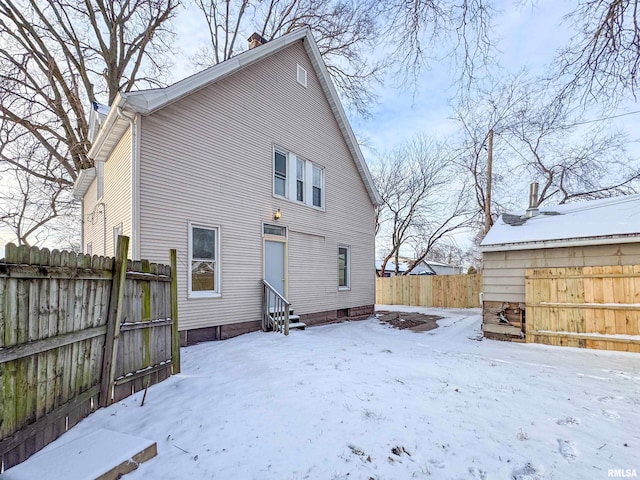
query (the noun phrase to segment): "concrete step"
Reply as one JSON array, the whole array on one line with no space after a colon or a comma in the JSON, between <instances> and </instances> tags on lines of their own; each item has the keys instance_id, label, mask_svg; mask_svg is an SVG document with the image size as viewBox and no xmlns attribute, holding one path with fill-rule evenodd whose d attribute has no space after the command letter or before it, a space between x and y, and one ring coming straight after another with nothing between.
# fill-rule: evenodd
<instances>
[{"instance_id":1,"label":"concrete step","mask_svg":"<svg viewBox=\"0 0 640 480\"><path fill-rule=\"evenodd\" d=\"M289 327L290 331L292 329L296 329L303 330L306 328L306 324L302 322L290 322Z\"/></svg>"},{"instance_id":2,"label":"concrete step","mask_svg":"<svg viewBox=\"0 0 640 480\"><path fill-rule=\"evenodd\" d=\"M122 433L101 429L86 436L80 437L44 452L37 453L22 463L8 470L1 475L2 480L28 480L45 478L49 480L83 480L96 479L115 480L136 469L138 465L156 456L157 452L156 442Z\"/></svg>"}]
</instances>

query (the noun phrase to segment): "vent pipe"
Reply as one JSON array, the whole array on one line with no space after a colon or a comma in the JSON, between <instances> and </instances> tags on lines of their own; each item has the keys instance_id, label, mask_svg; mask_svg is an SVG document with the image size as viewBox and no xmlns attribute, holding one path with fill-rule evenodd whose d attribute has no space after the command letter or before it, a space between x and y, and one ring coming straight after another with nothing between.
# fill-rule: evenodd
<instances>
[{"instance_id":1,"label":"vent pipe","mask_svg":"<svg viewBox=\"0 0 640 480\"><path fill-rule=\"evenodd\" d=\"M529 207L526 212L526 217L529 218L533 217L539 214L538 205L538 188L539 186L537 182L535 182L530 184L529 203Z\"/></svg>"}]
</instances>

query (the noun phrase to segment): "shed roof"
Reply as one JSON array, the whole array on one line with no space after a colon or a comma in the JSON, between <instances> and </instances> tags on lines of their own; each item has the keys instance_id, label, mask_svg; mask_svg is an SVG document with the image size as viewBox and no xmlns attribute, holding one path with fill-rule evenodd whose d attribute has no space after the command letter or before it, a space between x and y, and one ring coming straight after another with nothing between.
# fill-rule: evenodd
<instances>
[{"instance_id":1,"label":"shed roof","mask_svg":"<svg viewBox=\"0 0 640 480\"><path fill-rule=\"evenodd\" d=\"M301 40L310 59L335 118L373 204L378 206L382 202L364 158L323 60L309 27L304 27L284 35L267 43L241 53L227 60L188 77L167 87L128 92L121 92L116 96L102 127L89 153L89 157L96 161L105 161L130 124L122 111L148 115L178 100L233 74L242 69L274 54ZM76 193L80 196L85 193L80 188Z\"/></svg>"},{"instance_id":2,"label":"shed roof","mask_svg":"<svg viewBox=\"0 0 640 480\"><path fill-rule=\"evenodd\" d=\"M513 215L502 215L494 225L480 244L482 251L514 250L613 243L640 242L640 195L630 195L541 208L537 216L527 218L523 215L515 217L521 219L526 219L523 223L515 221Z\"/></svg>"}]
</instances>

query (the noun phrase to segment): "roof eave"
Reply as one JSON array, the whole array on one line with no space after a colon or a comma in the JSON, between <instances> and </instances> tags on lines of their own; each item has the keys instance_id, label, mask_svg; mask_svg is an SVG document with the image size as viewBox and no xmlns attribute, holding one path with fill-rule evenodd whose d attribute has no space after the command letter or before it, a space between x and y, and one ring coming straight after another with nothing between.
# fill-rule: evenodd
<instances>
[{"instance_id":1,"label":"roof eave","mask_svg":"<svg viewBox=\"0 0 640 480\"><path fill-rule=\"evenodd\" d=\"M90 185L94 179L96 175L95 169L93 166L92 168L84 169L80 171L74 183L72 192L72 196L77 200L81 200L84 196Z\"/></svg>"},{"instance_id":2,"label":"roof eave","mask_svg":"<svg viewBox=\"0 0 640 480\"><path fill-rule=\"evenodd\" d=\"M112 136L112 132L116 126L124 127L128 127L128 122L119 115L118 109L123 109L127 103L127 99L125 95L118 93L115 99L103 124L88 153L88 157L95 161L105 161L109 154L105 149L105 142ZM120 132L119 136L121 136L123 132Z\"/></svg>"},{"instance_id":3,"label":"roof eave","mask_svg":"<svg viewBox=\"0 0 640 480\"><path fill-rule=\"evenodd\" d=\"M338 124L352 156L356 163L357 168L365 184L365 187L374 206L382 205L382 199L376 188L372 177L349 122L334 85L330 78L327 70L317 45L311 34L309 29L307 29L305 47L310 56L313 65L322 87L337 120Z\"/></svg>"},{"instance_id":4,"label":"roof eave","mask_svg":"<svg viewBox=\"0 0 640 480\"><path fill-rule=\"evenodd\" d=\"M588 237L567 239L549 240L525 242L496 244L480 246L480 252L486 252L521 250L546 249L552 248L585 246L611 244L632 243L636 243L640 242L640 232L635 234L613 235L598 237Z\"/></svg>"}]
</instances>

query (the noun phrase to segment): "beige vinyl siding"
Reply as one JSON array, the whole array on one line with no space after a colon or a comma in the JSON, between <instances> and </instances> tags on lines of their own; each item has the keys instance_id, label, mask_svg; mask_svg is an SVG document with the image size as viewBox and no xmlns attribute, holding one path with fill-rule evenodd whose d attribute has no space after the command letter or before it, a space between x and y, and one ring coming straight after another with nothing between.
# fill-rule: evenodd
<instances>
[{"instance_id":1,"label":"beige vinyl siding","mask_svg":"<svg viewBox=\"0 0 640 480\"><path fill-rule=\"evenodd\" d=\"M299 42L270 57L142 119L141 154L141 256L159 261L167 261L169 248L176 248L178 253L180 330L260 319L261 283L263 276L263 222L288 227L287 260L288 295L297 313L311 313L374 303L374 209L304 49ZM221 297L212 299L187 299L188 244L188 222L220 227L221 245ZM325 211L273 196L273 146L288 150L325 169ZM338 291L338 244L351 246L351 291ZM296 82L296 64L308 70L308 88ZM283 217L275 222L272 217L279 207Z\"/></svg>"},{"instance_id":2,"label":"beige vinyl siding","mask_svg":"<svg viewBox=\"0 0 640 480\"><path fill-rule=\"evenodd\" d=\"M640 264L640 242L614 245L600 245L577 247L566 247L553 249L517 250L498 252L484 252L483 257L483 300L488 301L525 302L525 269L532 268L571 267L617 265L631 265Z\"/></svg>"},{"instance_id":3,"label":"beige vinyl siding","mask_svg":"<svg viewBox=\"0 0 640 480\"><path fill-rule=\"evenodd\" d=\"M113 233L113 227L122 224L123 235L131 236L131 141L130 130L126 131L104 165L104 174L103 195L101 200L104 204L104 214L95 214L92 222L89 216L98 205L97 192L97 178L93 180L84 197L84 217L83 221L84 231L84 250L88 242L92 242L92 254L114 256Z\"/></svg>"}]
</instances>

